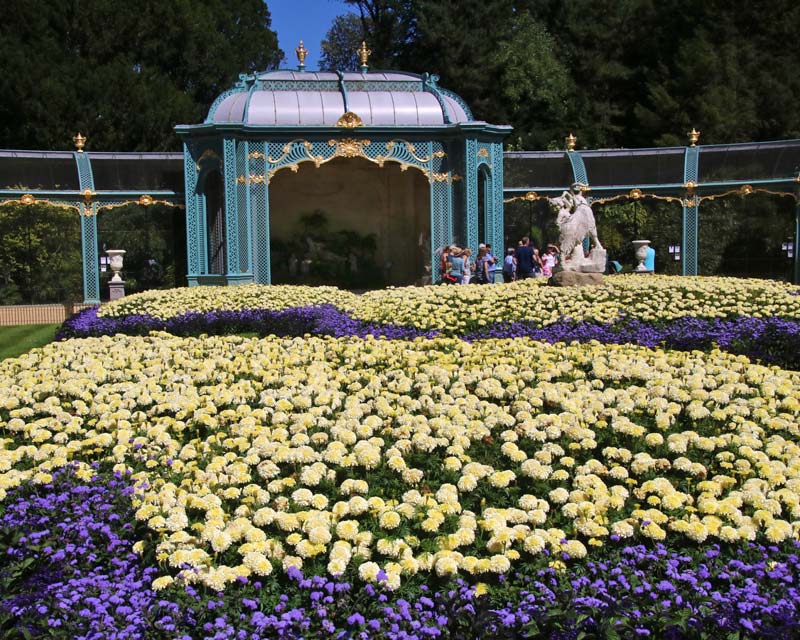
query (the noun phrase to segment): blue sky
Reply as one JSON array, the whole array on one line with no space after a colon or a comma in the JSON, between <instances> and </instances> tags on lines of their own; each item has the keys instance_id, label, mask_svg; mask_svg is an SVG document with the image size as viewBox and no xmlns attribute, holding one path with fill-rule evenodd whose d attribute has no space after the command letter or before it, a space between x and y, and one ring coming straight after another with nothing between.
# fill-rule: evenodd
<instances>
[{"instance_id":1,"label":"blue sky","mask_svg":"<svg viewBox=\"0 0 800 640\"><path fill-rule=\"evenodd\" d=\"M320 42L324 37L336 16L352 11L352 7L348 6L341 0L266 0L272 19L272 29L277 32L280 47L286 56L282 68L297 68L297 59L294 51L301 39L305 47L309 52L306 59L306 70L317 70L320 53Z\"/></svg>"}]
</instances>

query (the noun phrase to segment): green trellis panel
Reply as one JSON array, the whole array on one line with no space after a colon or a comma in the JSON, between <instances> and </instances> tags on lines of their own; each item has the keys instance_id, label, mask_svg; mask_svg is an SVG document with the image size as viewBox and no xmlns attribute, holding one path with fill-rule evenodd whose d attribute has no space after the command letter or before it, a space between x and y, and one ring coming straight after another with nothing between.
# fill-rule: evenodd
<instances>
[{"instance_id":1,"label":"green trellis panel","mask_svg":"<svg viewBox=\"0 0 800 640\"><path fill-rule=\"evenodd\" d=\"M684 198L683 203L682 228L683 275L698 275L698 237L699 219L697 199L694 195L690 196L687 192ZM696 184L698 180L699 147L687 147L685 152L684 169L684 184L691 182Z\"/></svg>"}]
</instances>

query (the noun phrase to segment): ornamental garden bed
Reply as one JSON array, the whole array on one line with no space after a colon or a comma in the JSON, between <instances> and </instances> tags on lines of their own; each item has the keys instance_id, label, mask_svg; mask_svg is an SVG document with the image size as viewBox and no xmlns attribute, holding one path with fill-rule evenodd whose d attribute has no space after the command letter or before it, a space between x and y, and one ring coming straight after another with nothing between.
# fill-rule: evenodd
<instances>
[{"instance_id":1,"label":"ornamental garden bed","mask_svg":"<svg viewBox=\"0 0 800 640\"><path fill-rule=\"evenodd\" d=\"M132 296L76 318L62 327L62 340L0 364L0 628L6 637L123 638L344 638L689 637L797 637L798 534L800 530L800 374L788 368L800 303L795 287L767 282L694 278L629 278L592 290L559 290L535 284L385 290L358 297L332 288L254 287L180 290Z\"/></svg>"}]
</instances>

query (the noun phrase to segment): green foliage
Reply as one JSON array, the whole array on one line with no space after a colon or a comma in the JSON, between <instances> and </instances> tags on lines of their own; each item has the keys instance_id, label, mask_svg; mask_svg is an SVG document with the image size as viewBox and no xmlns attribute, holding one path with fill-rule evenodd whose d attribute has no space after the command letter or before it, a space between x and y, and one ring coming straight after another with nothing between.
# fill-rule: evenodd
<instances>
[{"instance_id":1,"label":"green foliage","mask_svg":"<svg viewBox=\"0 0 800 640\"><path fill-rule=\"evenodd\" d=\"M80 299L82 292L82 269L80 219L79 214L73 209L38 204L27 206L19 204L8 204L0 207L0 236L4 240L0 244L0 304L36 303L57 302Z\"/></svg>"},{"instance_id":2,"label":"green foliage","mask_svg":"<svg viewBox=\"0 0 800 640\"><path fill-rule=\"evenodd\" d=\"M357 51L362 41L366 40L367 36L364 32L362 19L353 12L336 17L321 44L322 54L319 65L321 71L351 71L359 68L360 62L358 58Z\"/></svg>"},{"instance_id":3,"label":"green foliage","mask_svg":"<svg viewBox=\"0 0 800 640\"><path fill-rule=\"evenodd\" d=\"M126 293L133 293L149 289L172 288L185 285L186 251L184 211L163 205L141 206L133 204L121 208L102 210L98 216L98 256L105 256L104 249L125 249L122 275L125 282ZM107 292L107 280L113 275L108 270L101 274L101 296Z\"/></svg>"},{"instance_id":4,"label":"green foliage","mask_svg":"<svg viewBox=\"0 0 800 640\"><path fill-rule=\"evenodd\" d=\"M260 0L178 0L167 2L144 0L134 3L112 0L31 3L26 0L5 0L0 27L0 148L70 148L72 136L79 130L88 137L88 148L123 151L176 149L179 141L172 131L174 124L201 122L214 98L231 85L240 73L276 66L282 58L266 4Z\"/></svg>"}]
</instances>

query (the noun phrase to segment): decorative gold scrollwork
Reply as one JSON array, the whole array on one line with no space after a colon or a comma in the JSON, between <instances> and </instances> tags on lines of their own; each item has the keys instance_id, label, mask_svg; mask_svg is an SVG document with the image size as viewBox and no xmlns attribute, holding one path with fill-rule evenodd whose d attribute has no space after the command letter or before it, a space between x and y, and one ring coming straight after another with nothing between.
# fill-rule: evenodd
<instances>
[{"instance_id":1,"label":"decorative gold scrollwork","mask_svg":"<svg viewBox=\"0 0 800 640\"><path fill-rule=\"evenodd\" d=\"M154 202L153 198L150 195L144 194L139 197L139 198L137 202L139 205L145 206L149 206L153 204Z\"/></svg>"},{"instance_id":2,"label":"decorative gold scrollwork","mask_svg":"<svg viewBox=\"0 0 800 640\"><path fill-rule=\"evenodd\" d=\"M447 154L443 151L442 150L438 150L433 153L433 157L438 158L446 157Z\"/></svg>"},{"instance_id":3,"label":"decorative gold scrollwork","mask_svg":"<svg viewBox=\"0 0 800 640\"><path fill-rule=\"evenodd\" d=\"M263 174L250 174L246 178L243 174L237 177L237 182L241 184L263 184L267 181Z\"/></svg>"},{"instance_id":4,"label":"decorative gold scrollwork","mask_svg":"<svg viewBox=\"0 0 800 640\"><path fill-rule=\"evenodd\" d=\"M36 200L32 194L25 194L20 198L20 202L25 205L30 205L35 204Z\"/></svg>"},{"instance_id":5,"label":"decorative gold scrollwork","mask_svg":"<svg viewBox=\"0 0 800 640\"><path fill-rule=\"evenodd\" d=\"M630 198L635 200L639 199L643 197L643 194L641 190L637 188L633 188L628 194Z\"/></svg>"},{"instance_id":6,"label":"decorative gold scrollwork","mask_svg":"<svg viewBox=\"0 0 800 640\"><path fill-rule=\"evenodd\" d=\"M485 147L482 147L482 148L478 150L477 155L479 157L484 157L488 159L490 155L488 151Z\"/></svg>"},{"instance_id":7,"label":"decorative gold scrollwork","mask_svg":"<svg viewBox=\"0 0 800 640\"><path fill-rule=\"evenodd\" d=\"M421 157L415 154L415 148L412 142L402 139L392 140L386 143L386 148L390 155L397 143L401 143L405 145L407 151L414 159L420 163L426 163L430 161L431 157L429 156ZM389 157L385 157L382 159L390 159Z\"/></svg>"},{"instance_id":8,"label":"decorative gold scrollwork","mask_svg":"<svg viewBox=\"0 0 800 640\"><path fill-rule=\"evenodd\" d=\"M248 158L253 159L263 159L267 157L262 153L258 152L257 152L252 152L248 154Z\"/></svg>"},{"instance_id":9,"label":"decorative gold scrollwork","mask_svg":"<svg viewBox=\"0 0 800 640\"><path fill-rule=\"evenodd\" d=\"M347 111L337 120L336 125L337 127L346 128L350 129L360 127L364 125L363 121L360 116L353 112Z\"/></svg>"},{"instance_id":10,"label":"decorative gold scrollwork","mask_svg":"<svg viewBox=\"0 0 800 640\"><path fill-rule=\"evenodd\" d=\"M363 148L371 143L367 139L358 140L351 138L345 138L340 140L329 140L329 145L335 148L334 157L361 157L368 158Z\"/></svg>"}]
</instances>

